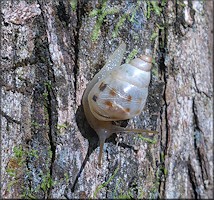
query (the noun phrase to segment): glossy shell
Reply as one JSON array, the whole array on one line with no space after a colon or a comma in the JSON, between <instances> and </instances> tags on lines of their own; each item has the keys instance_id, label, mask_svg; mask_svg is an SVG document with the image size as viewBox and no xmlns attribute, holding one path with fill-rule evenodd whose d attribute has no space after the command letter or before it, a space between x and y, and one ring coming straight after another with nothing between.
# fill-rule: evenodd
<instances>
[{"instance_id":1,"label":"glossy shell","mask_svg":"<svg viewBox=\"0 0 214 200\"><path fill-rule=\"evenodd\" d=\"M98 81L93 87L89 93L88 98L89 106L92 113L98 120L105 121L113 121L129 119L140 114L145 104L148 93L148 88L150 81L151 57L143 55L140 58L136 58L128 64L118 65L112 69L110 66L109 70L104 68L105 72L99 75ZM122 58L118 58L119 60ZM113 63L112 59L111 61Z\"/></svg>"}]
</instances>

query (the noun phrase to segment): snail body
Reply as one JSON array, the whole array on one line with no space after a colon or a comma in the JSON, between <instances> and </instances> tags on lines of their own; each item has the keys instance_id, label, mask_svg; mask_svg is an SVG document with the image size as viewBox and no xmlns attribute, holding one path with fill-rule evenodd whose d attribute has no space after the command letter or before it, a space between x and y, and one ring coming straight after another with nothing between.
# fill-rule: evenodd
<instances>
[{"instance_id":1,"label":"snail body","mask_svg":"<svg viewBox=\"0 0 214 200\"><path fill-rule=\"evenodd\" d=\"M150 81L151 73L150 75L152 57L143 55L130 61L130 63L121 65L122 58L126 47L125 43L122 43L110 57L103 68L98 72L87 86L83 96L83 106L86 117L89 124L96 132L99 138L100 146L100 151L98 160L98 164L101 165L103 146L106 139L114 133L121 132L155 132L141 129L131 129L118 126L112 124L112 121L130 119L140 114L145 105L148 94L148 88Z\"/></svg>"}]
</instances>

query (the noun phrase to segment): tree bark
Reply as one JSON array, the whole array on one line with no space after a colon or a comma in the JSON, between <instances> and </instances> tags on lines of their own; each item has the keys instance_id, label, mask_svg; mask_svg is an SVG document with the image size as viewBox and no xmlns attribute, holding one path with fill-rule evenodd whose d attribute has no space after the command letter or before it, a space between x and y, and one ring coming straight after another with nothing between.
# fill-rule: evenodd
<instances>
[{"instance_id":1,"label":"tree bark","mask_svg":"<svg viewBox=\"0 0 214 200\"><path fill-rule=\"evenodd\" d=\"M139 198L213 198L213 118L212 49L213 45L212 32L212 20L213 6L212 1L166 1L153 2L147 1L103 1L93 0L89 1L65 0L48 1L38 0L6 0L1 3L2 20L1 25L1 76L0 80L1 116L1 198L8 198ZM99 141L95 132L91 129L86 120L81 102L83 93L88 83L105 62L122 40L128 45L123 59L132 55L139 55L149 49L154 56L152 74L147 103L140 116L119 123L121 126L157 130L158 134L144 138L137 134L120 134L111 136L105 143L101 169L97 164L99 149Z\"/></svg>"},{"instance_id":2,"label":"tree bark","mask_svg":"<svg viewBox=\"0 0 214 200\"><path fill-rule=\"evenodd\" d=\"M203 2L197 1L193 1L183 8L172 2L168 2L168 6L166 12L166 19L168 23L168 27L165 33L166 37L165 45L166 49L164 52L163 60L165 89L163 97L164 101L161 126L164 133L161 137L161 144L165 149L165 168L167 168L168 174L165 182L161 183L164 198L212 198L213 194L213 106L213 70L212 66L213 60L213 54L212 50L213 42L213 28L212 23L213 1L207 1ZM184 0L185 5L188 3ZM184 17L184 21L180 20Z\"/></svg>"}]
</instances>

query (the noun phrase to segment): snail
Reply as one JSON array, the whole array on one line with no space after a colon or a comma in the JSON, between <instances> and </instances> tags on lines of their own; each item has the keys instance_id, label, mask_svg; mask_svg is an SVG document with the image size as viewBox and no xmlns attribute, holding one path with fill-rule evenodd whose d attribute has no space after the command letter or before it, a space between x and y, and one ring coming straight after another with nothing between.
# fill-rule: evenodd
<instances>
[{"instance_id":1,"label":"snail","mask_svg":"<svg viewBox=\"0 0 214 200\"><path fill-rule=\"evenodd\" d=\"M84 112L89 125L93 128L99 137L100 149L98 160L98 165L101 166L103 147L106 139L114 133L123 132L135 132L142 133L142 132L157 133L153 131L141 129L133 129L117 126L112 124L112 121L116 121L130 119L139 115L144 107L148 93L148 88L150 81L150 74L152 57L143 55L130 61L130 63L121 65L122 60L126 47L125 43L123 41L120 45L110 57L104 66L94 77L87 86L84 92L82 100Z\"/></svg>"}]
</instances>

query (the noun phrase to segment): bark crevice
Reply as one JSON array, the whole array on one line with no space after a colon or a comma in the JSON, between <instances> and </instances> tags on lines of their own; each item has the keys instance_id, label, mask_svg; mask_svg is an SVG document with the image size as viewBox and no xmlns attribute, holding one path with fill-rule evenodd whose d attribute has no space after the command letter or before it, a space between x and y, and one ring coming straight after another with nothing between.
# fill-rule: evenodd
<instances>
[{"instance_id":1,"label":"bark crevice","mask_svg":"<svg viewBox=\"0 0 214 200\"><path fill-rule=\"evenodd\" d=\"M167 31L167 26L165 26L163 30L159 29L159 42L158 40L159 46L159 68L161 73L161 77L163 81L163 106L160 112L160 118L161 122L164 126L163 128L161 125L161 142L160 140L161 147L160 156L161 168L160 172L161 171L167 167L165 161L165 156L167 156L168 152L168 148L170 141L170 136L168 120L168 108L167 89L168 73L168 69L166 65L165 64L165 57L167 54ZM165 191L165 183L164 178L161 178L161 176L165 176L163 171L159 176L159 185L158 190L159 194L160 194ZM166 17L163 9L163 23L166 25Z\"/></svg>"}]
</instances>

